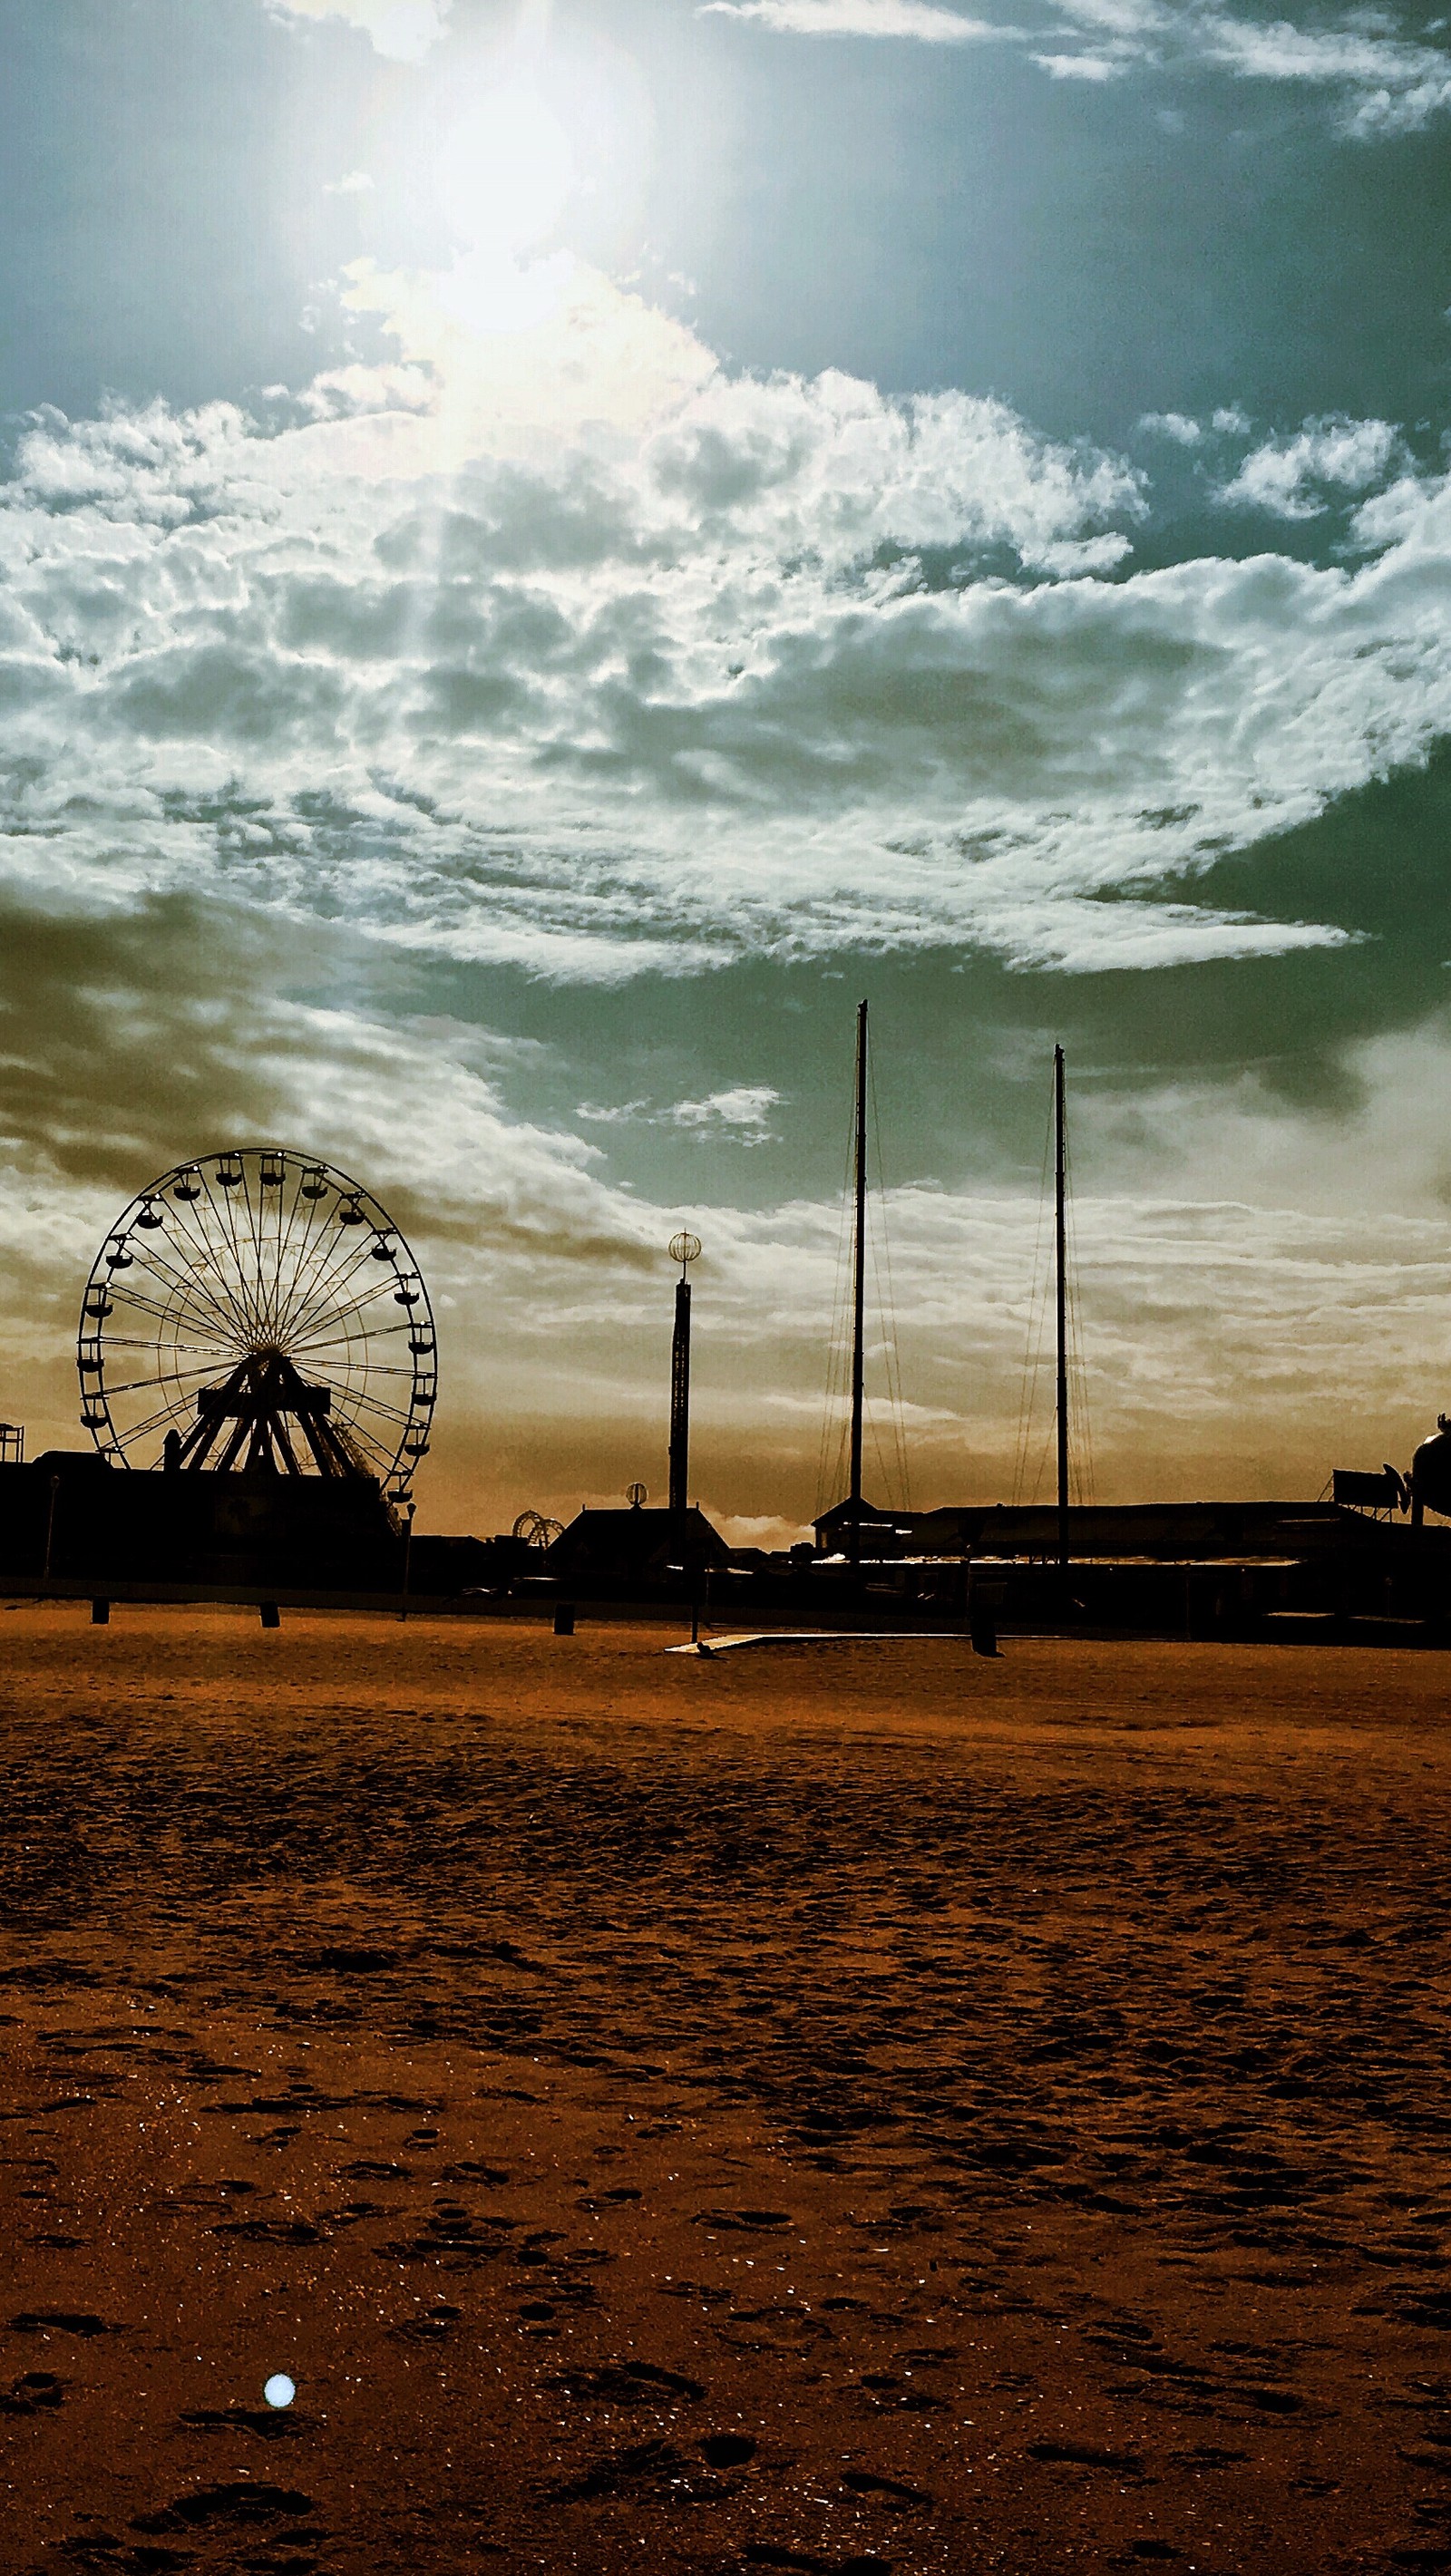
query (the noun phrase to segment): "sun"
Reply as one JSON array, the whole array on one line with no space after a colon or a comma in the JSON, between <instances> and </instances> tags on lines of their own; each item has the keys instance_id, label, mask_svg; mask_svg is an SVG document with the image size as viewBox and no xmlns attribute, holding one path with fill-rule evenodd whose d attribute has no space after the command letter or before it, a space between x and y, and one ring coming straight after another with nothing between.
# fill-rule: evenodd
<instances>
[{"instance_id":1,"label":"sun","mask_svg":"<svg viewBox=\"0 0 1451 2576\"><path fill-rule=\"evenodd\" d=\"M443 145L434 176L437 197L444 214L466 248L518 257L545 239L563 214L575 181L574 157L565 130L532 83L520 79L492 92L457 123Z\"/></svg>"}]
</instances>

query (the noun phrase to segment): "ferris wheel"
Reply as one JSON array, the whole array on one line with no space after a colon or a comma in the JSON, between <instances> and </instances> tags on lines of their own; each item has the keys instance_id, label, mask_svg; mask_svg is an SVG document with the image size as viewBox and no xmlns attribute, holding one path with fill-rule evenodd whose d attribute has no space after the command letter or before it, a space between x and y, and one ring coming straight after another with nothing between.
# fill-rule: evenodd
<instances>
[{"instance_id":1,"label":"ferris wheel","mask_svg":"<svg viewBox=\"0 0 1451 2576\"><path fill-rule=\"evenodd\" d=\"M77 1350L82 1422L111 1464L127 1467L378 1477L393 1503L407 1504L412 1470L427 1453L437 1385L435 1328L425 1283L407 1243L373 1194L331 1166L284 1149L250 1147L178 1165L132 1199L97 1254L84 1295Z\"/></svg>"}]
</instances>

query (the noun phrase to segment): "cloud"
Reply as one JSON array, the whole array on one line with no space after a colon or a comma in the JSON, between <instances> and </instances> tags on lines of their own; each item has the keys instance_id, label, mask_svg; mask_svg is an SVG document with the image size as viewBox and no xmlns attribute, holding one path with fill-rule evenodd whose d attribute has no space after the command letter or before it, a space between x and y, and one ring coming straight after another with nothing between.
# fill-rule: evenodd
<instances>
[{"instance_id":1,"label":"cloud","mask_svg":"<svg viewBox=\"0 0 1451 2576\"><path fill-rule=\"evenodd\" d=\"M1284 18L1268 23L1209 10L1199 20L1204 58L1224 65L1243 78L1334 89L1341 94L1348 130L1362 136L1418 130L1451 104L1451 58L1442 49L1400 40L1385 24L1356 11L1339 25L1299 27Z\"/></svg>"},{"instance_id":2,"label":"cloud","mask_svg":"<svg viewBox=\"0 0 1451 2576\"><path fill-rule=\"evenodd\" d=\"M1345 492L1362 492L1387 476L1400 443L1395 428L1383 420L1336 417L1309 422L1295 435L1268 440L1244 459L1235 475L1216 496L1223 505L1255 507L1289 520L1312 518L1326 509L1323 487L1330 486Z\"/></svg>"},{"instance_id":3,"label":"cloud","mask_svg":"<svg viewBox=\"0 0 1451 2576\"><path fill-rule=\"evenodd\" d=\"M1090 83L1103 83L1118 77L1126 67L1123 59L1087 53L1077 54L1034 54L1030 59L1054 80L1074 80Z\"/></svg>"},{"instance_id":4,"label":"cloud","mask_svg":"<svg viewBox=\"0 0 1451 2576\"><path fill-rule=\"evenodd\" d=\"M1204 435L1198 422L1178 412L1169 411L1144 414L1136 426L1140 434L1165 438L1185 447L1198 444Z\"/></svg>"},{"instance_id":5,"label":"cloud","mask_svg":"<svg viewBox=\"0 0 1451 2576\"><path fill-rule=\"evenodd\" d=\"M1356 9L1302 26L1287 18L1266 20L1213 4L1167 7L1158 0L1048 0L1044 11L983 21L916 0L706 0L701 13L733 17L785 34L891 37L933 43L994 42L1028 46L1033 63L1054 80L1102 84L1138 68L1183 75L1217 70L1238 79L1308 88L1332 95L1343 131L1361 139L1418 130L1451 106L1451 56L1443 47L1403 37L1387 14Z\"/></svg>"},{"instance_id":6,"label":"cloud","mask_svg":"<svg viewBox=\"0 0 1451 2576\"><path fill-rule=\"evenodd\" d=\"M880 39L909 39L936 44L958 44L1001 40L1003 30L997 25L975 19L929 0L705 0L698 14L752 21L777 32L813 36L853 36Z\"/></svg>"},{"instance_id":7,"label":"cloud","mask_svg":"<svg viewBox=\"0 0 1451 2576\"><path fill-rule=\"evenodd\" d=\"M451 10L451 0L265 0L273 15L286 19L314 22L339 21L368 34L379 55L403 61L421 61L442 35Z\"/></svg>"},{"instance_id":8,"label":"cloud","mask_svg":"<svg viewBox=\"0 0 1451 2576\"><path fill-rule=\"evenodd\" d=\"M667 1114L672 1124L704 1136L725 1133L747 1143L765 1142L770 1136L769 1115L780 1102L781 1094L769 1086L737 1086L700 1099L678 1101Z\"/></svg>"},{"instance_id":9,"label":"cloud","mask_svg":"<svg viewBox=\"0 0 1451 2576\"><path fill-rule=\"evenodd\" d=\"M492 961L562 981L694 972L738 957L980 945L1011 961L1092 971L1333 943L1333 923L1266 921L1194 899L1197 875L1431 749L1451 728L1451 507L1434 479L1357 512L1358 567L1259 557L1131 568L1144 486L1121 458L1043 436L1000 403L956 393L891 398L859 379L729 374L686 328L582 270L527 331L465 330L441 280L364 278L398 345L388 366L351 365L258 406L34 416L0 492L0 881L107 902L177 892L351 929L395 954ZM1290 515L1385 470L1395 443L1387 423L1322 421L1256 452L1236 480Z\"/></svg>"},{"instance_id":10,"label":"cloud","mask_svg":"<svg viewBox=\"0 0 1451 2576\"><path fill-rule=\"evenodd\" d=\"M645 1097L610 1106L582 1102L576 1114L590 1125L670 1126L716 1141L723 1138L750 1145L776 1140L770 1124L770 1112L780 1104L781 1094L770 1086L739 1085L699 1099L684 1099L660 1108Z\"/></svg>"}]
</instances>

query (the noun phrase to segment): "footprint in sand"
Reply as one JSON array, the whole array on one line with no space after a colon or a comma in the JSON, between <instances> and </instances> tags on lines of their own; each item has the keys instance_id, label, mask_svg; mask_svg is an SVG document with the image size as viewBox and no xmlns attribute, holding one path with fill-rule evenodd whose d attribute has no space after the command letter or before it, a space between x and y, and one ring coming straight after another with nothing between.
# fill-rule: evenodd
<instances>
[{"instance_id":1,"label":"footprint in sand","mask_svg":"<svg viewBox=\"0 0 1451 2576\"><path fill-rule=\"evenodd\" d=\"M25 2334L59 2332L87 2339L107 2333L122 2332L122 2328L109 2325L96 2315L82 2312L21 2312L9 2320L12 2331Z\"/></svg>"},{"instance_id":2,"label":"footprint in sand","mask_svg":"<svg viewBox=\"0 0 1451 2576\"><path fill-rule=\"evenodd\" d=\"M8 2392L0 2392L0 2415L23 2416L60 2406L64 2392L63 2383L51 2374L43 2372L26 2372L13 2382Z\"/></svg>"},{"instance_id":3,"label":"footprint in sand","mask_svg":"<svg viewBox=\"0 0 1451 2576\"><path fill-rule=\"evenodd\" d=\"M239 2480L198 2489L147 2515L132 2518L131 2528L150 2536L234 2526L268 2523L279 2519L312 2515L314 2501L302 2492L258 2480Z\"/></svg>"},{"instance_id":4,"label":"footprint in sand","mask_svg":"<svg viewBox=\"0 0 1451 2576\"><path fill-rule=\"evenodd\" d=\"M699 2402L706 2394L705 2388L693 2379L647 2363L630 2361L585 2371L561 2373L553 2383L574 2397L619 2405L661 2405Z\"/></svg>"}]
</instances>

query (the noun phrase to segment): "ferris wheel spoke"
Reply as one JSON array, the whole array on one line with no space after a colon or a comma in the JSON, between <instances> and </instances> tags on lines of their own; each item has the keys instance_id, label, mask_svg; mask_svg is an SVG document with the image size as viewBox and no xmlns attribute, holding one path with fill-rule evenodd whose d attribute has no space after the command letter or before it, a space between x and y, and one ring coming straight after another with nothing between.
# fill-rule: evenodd
<instances>
[{"instance_id":1,"label":"ferris wheel spoke","mask_svg":"<svg viewBox=\"0 0 1451 2576\"><path fill-rule=\"evenodd\" d=\"M329 1340L355 1340L361 1345L381 1339L385 1332L405 1332L405 1324L394 1324L392 1317L376 1316L367 1325L360 1320L392 1289L392 1278L378 1281L343 1306L331 1306L327 1314L317 1314L307 1328L289 1340L289 1350L312 1350L322 1327L343 1327L347 1324L359 1324L356 1334L334 1331Z\"/></svg>"},{"instance_id":2,"label":"ferris wheel spoke","mask_svg":"<svg viewBox=\"0 0 1451 2576\"><path fill-rule=\"evenodd\" d=\"M364 1426L354 1424L345 1427L345 1436L376 1462L381 1477L391 1473L397 1450L397 1443L387 1438L379 1439Z\"/></svg>"},{"instance_id":3,"label":"ferris wheel spoke","mask_svg":"<svg viewBox=\"0 0 1451 2576\"><path fill-rule=\"evenodd\" d=\"M189 1266L198 1278L209 1276L214 1280L213 1300L240 1348L247 1340L246 1318L231 1287L219 1269L220 1228L214 1236L208 1233L199 1213L199 1203L178 1202L178 1221L187 1241L195 1249L196 1263ZM215 1214L208 1199L209 1212Z\"/></svg>"},{"instance_id":4,"label":"ferris wheel spoke","mask_svg":"<svg viewBox=\"0 0 1451 2576\"><path fill-rule=\"evenodd\" d=\"M112 1303L125 1302L155 1316L161 1322L169 1326L185 1320L195 1329L205 1329L210 1319L208 1309L211 1301L202 1298L194 1305L190 1289L184 1286L179 1296L168 1296L165 1303L159 1303L135 1286L127 1285L112 1290ZM218 1349L236 1348L235 1337L226 1329L224 1338L225 1319L219 1317L216 1335Z\"/></svg>"},{"instance_id":5,"label":"ferris wheel spoke","mask_svg":"<svg viewBox=\"0 0 1451 2576\"><path fill-rule=\"evenodd\" d=\"M259 1338L271 1343L276 1342L276 1323L286 1169L283 1161L277 1183L263 1182L262 1174L268 1168L265 1159L258 1170L256 1204L252 1201L251 1186L244 1160L244 1208L253 1245L258 1305Z\"/></svg>"},{"instance_id":6,"label":"ferris wheel spoke","mask_svg":"<svg viewBox=\"0 0 1451 2576\"><path fill-rule=\"evenodd\" d=\"M396 1362L370 1359L361 1347L355 1362L350 1360L346 1350L341 1358L317 1361L319 1366L336 1370L345 1369L352 1365L365 1369L370 1379L374 1376L399 1377L414 1377L417 1372ZM327 1344L314 1345L310 1360L318 1353L326 1349Z\"/></svg>"},{"instance_id":7,"label":"ferris wheel spoke","mask_svg":"<svg viewBox=\"0 0 1451 2576\"><path fill-rule=\"evenodd\" d=\"M366 1238L354 1244L345 1236L301 1294L294 1297L287 1316L287 1330L290 1337L307 1327L315 1311L336 1312L338 1298L357 1276L363 1275L362 1264L372 1258L372 1242Z\"/></svg>"},{"instance_id":8,"label":"ferris wheel spoke","mask_svg":"<svg viewBox=\"0 0 1451 2576\"><path fill-rule=\"evenodd\" d=\"M412 1407L402 1408L388 1402L384 1396L370 1394L366 1387L352 1387L337 1384L328 1374L326 1370L318 1371L317 1381L339 1399L345 1409L354 1413L369 1410L401 1422L409 1420Z\"/></svg>"},{"instance_id":9,"label":"ferris wheel spoke","mask_svg":"<svg viewBox=\"0 0 1451 2576\"><path fill-rule=\"evenodd\" d=\"M118 1441L123 1447L147 1437L159 1427L172 1425L195 1418L185 1400L180 1399L156 1410L125 1427L115 1426Z\"/></svg>"},{"instance_id":10,"label":"ferris wheel spoke","mask_svg":"<svg viewBox=\"0 0 1451 2576\"><path fill-rule=\"evenodd\" d=\"M216 1198L206 1166L199 1166L207 1198L223 1246L230 1251L232 1269L236 1285L229 1279L226 1284L228 1296L235 1304L245 1337L249 1342L255 1339L256 1324L255 1303L248 1291L245 1266L237 1237L231 1189L223 1190L220 1202Z\"/></svg>"},{"instance_id":11,"label":"ferris wheel spoke","mask_svg":"<svg viewBox=\"0 0 1451 2576\"><path fill-rule=\"evenodd\" d=\"M305 1272L293 1282L282 1320L284 1332L289 1344L314 1312L328 1312L338 1292L350 1280L368 1251L366 1243L354 1244L348 1231L336 1238L324 1233L317 1245Z\"/></svg>"},{"instance_id":12,"label":"ferris wheel spoke","mask_svg":"<svg viewBox=\"0 0 1451 2576\"><path fill-rule=\"evenodd\" d=\"M279 1310L279 1322L283 1337L289 1336L299 1304L310 1295L313 1285L340 1249L322 1212L321 1202L311 1202L305 1228L302 1249L290 1280L286 1303Z\"/></svg>"},{"instance_id":13,"label":"ferris wheel spoke","mask_svg":"<svg viewBox=\"0 0 1451 2576\"><path fill-rule=\"evenodd\" d=\"M193 1380L203 1383L215 1379L218 1373L214 1366L201 1366L177 1370L163 1367L150 1376L112 1383L102 1378L102 1390L106 1399L132 1392L158 1390L163 1384L171 1384L180 1389L185 1381Z\"/></svg>"},{"instance_id":14,"label":"ferris wheel spoke","mask_svg":"<svg viewBox=\"0 0 1451 2576\"><path fill-rule=\"evenodd\" d=\"M333 1390L345 1398L339 1408L337 1418L347 1424L360 1422L365 1414L378 1417L378 1422L390 1424L400 1431L405 1429L413 1419L412 1410L389 1405L380 1398L364 1398L344 1390Z\"/></svg>"},{"instance_id":15,"label":"ferris wheel spoke","mask_svg":"<svg viewBox=\"0 0 1451 2576\"><path fill-rule=\"evenodd\" d=\"M274 1281L276 1310L280 1322L285 1306L282 1284L283 1262L292 1261L287 1294L290 1298L302 1255L306 1247L313 1203L302 1198L302 1172L293 1173L291 1204L288 1208L285 1229L280 1223ZM305 1211L302 1220L302 1234L297 1256L293 1254L293 1239L300 1211ZM292 1158L286 1155L283 1159L284 1175L288 1170Z\"/></svg>"},{"instance_id":16,"label":"ferris wheel spoke","mask_svg":"<svg viewBox=\"0 0 1451 2576\"><path fill-rule=\"evenodd\" d=\"M340 1346L364 1353L373 1345L394 1336L410 1332L413 1328L407 1321L375 1325L358 1334L338 1333L323 1337L316 1333L288 1343L289 1352L295 1357L299 1352L321 1347Z\"/></svg>"},{"instance_id":17,"label":"ferris wheel spoke","mask_svg":"<svg viewBox=\"0 0 1451 2576\"><path fill-rule=\"evenodd\" d=\"M244 1156L238 1156L241 1179L239 1188L228 1195L241 1219L242 1250L239 1254L239 1268L250 1271L254 1318L257 1326L265 1329L265 1315L262 1302L262 1243L260 1225L260 1207L253 1207L248 1162ZM250 1251L250 1262L244 1257Z\"/></svg>"},{"instance_id":18,"label":"ferris wheel spoke","mask_svg":"<svg viewBox=\"0 0 1451 2576\"><path fill-rule=\"evenodd\" d=\"M290 1266L285 1299L279 1304L279 1322L284 1326L300 1290L327 1258L332 1240L324 1199L304 1200L303 1193L308 1168L304 1163L297 1182L288 1234ZM301 1233L293 1250L294 1235L299 1210L301 1214ZM325 1192L333 1191L333 1183L330 1177L322 1184Z\"/></svg>"},{"instance_id":19,"label":"ferris wheel spoke","mask_svg":"<svg viewBox=\"0 0 1451 2576\"><path fill-rule=\"evenodd\" d=\"M400 1408L386 1403L380 1398L365 1397L353 1399L352 1419L357 1420L364 1414L375 1415L381 1420L390 1422L401 1427L406 1426L412 1417L410 1408Z\"/></svg>"},{"instance_id":20,"label":"ferris wheel spoke","mask_svg":"<svg viewBox=\"0 0 1451 2576\"><path fill-rule=\"evenodd\" d=\"M266 1270L267 1194L260 1177L262 1166L258 1167L256 1203L253 1202L250 1168L246 1158L242 1158L243 1185L240 1196L253 1249L253 1259L259 1305L259 1321L266 1337L270 1339L271 1301L266 1288Z\"/></svg>"},{"instance_id":21,"label":"ferris wheel spoke","mask_svg":"<svg viewBox=\"0 0 1451 2576\"><path fill-rule=\"evenodd\" d=\"M291 1210L287 1204L290 1158L280 1151L274 1157L276 1180L265 1185L259 1175L260 1204L258 1222L262 1245L260 1264L266 1275L266 1299L265 1316L268 1340L279 1341L278 1322L283 1302L282 1279L285 1250L296 1199Z\"/></svg>"},{"instance_id":22,"label":"ferris wheel spoke","mask_svg":"<svg viewBox=\"0 0 1451 2576\"><path fill-rule=\"evenodd\" d=\"M215 1304L215 1295L204 1274L194 1264L183 1262L179 1265L168 1258L162 1247L149 1241L137 1247L144 1271L156 1273L161 1279L181 1288L185 1294L195 1294ZM135 1293L123 1284L120 1290L122 1294ZM219 1305L217 1309L219 1317L223 1310ZM134 1242L134 1234L127 1240Z\"/></svg>"},{"instance_id":23,"label":"ferris wheel spoke","mask_svg":"<svg viewBox=\"0 0 1451 2576\"><path fill-rule=\"evenodd\" d=\"M339 1238L334 1236L326 1221L320 1226L309 1263L300 1266L292 1285L289 1304L279 1320L290 1335L298 1318L316 1291L340 1277L364 1247L354 1248L348 1239L352 1228L343 1229ZM361 1206L365 1197L380 1221L384 1214L367 1192L341 1185L341 1176L332 1176L337 1201L336 1216L344 1205ZM377 1229L376 1220L363 1219L374 1233Z\"/></svg>"},{"instance_id":24,"label":"ferris wheel spoke","mask_svg":"<svg viewBox=\"0 0 1451 2576\"><path fill-rule=\"evenodd\" d=\"M192 1238L188 1226L188 1239L196 1242L196 1257L192 1258L179 1237L177 1244L177 1264L169 1272L179 1283L185 1296L195 1298L202 1307L211 1309L219 1329L234 1349L245 1345L245 1323L227 1281L218 1268L216 1246L207 1244L205 1237Z\"/></svg>"},{"instance_id":25,"label":"ferris wheel spoke","mask_svg":"<svg viewBox=\"0 0 1451 2576\"><path fill-rule=\"evenodd\" d=\"M118 1351L147 1350L158 1353L164 1349L168 1360L177 1354L206 1352L212 1355L207 1365L213 1371L222 1372L234 1364L234 1355L220 1350L210 1342L170 1341L161 1346L153 1336L106 1334L103 1343L103 1354ZM159 1367L167 1363L159 1361Z\"/></svg>"},{"instance_id":26,"label":"ferris wheel spoke","mask_svg":"<svg viewBox=\"0 0 1451 2576\"><path fill-rule=\"evenodd\" d=\"M200 1201L181 1200L174 1191L167 1216L176 1226L177 1253L189 1272L208 1279L218 1299L235 1318L235 1307L229 1286L218 1265L219 1229L207 1221L215 1215L208 1195L205 1215ZM197 1178L203 1186L206 1177L199 1169Z\"/></svg>"},{"instance_id":27,"label":"ferris wheel spoke","mask_svg":"<svg viewBox=\"0 0 1451 2576\"><path fill-rule=\"evenodd\" d=\"M369 1282L359 1293L345 1300L340 1298L324 1307L316 1303L314 1313L300 1321L289 1340L289 1348L299 1350L310 1348L320 1330L331 1327L337 1339L339 1327L343 1336L354 1340L361 1347L385 1328L383 1301L391 1288L391 1278ZM347 1329L355 1328L350 1336Z\"/></svg>"}]
</instances>

